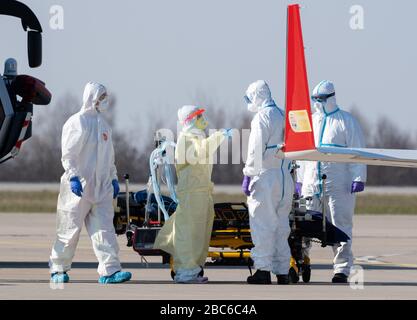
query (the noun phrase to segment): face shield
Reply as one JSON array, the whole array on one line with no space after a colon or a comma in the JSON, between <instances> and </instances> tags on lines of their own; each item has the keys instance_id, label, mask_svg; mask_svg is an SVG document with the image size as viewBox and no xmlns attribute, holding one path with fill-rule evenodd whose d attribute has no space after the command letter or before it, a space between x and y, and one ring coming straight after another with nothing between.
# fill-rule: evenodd
<instances>
[{"instance_id":1,"label":"face shield","mask_svg":"<svg viewBox=\"0 0 417 320\"><path fill-rule=\"evenodd\" d=\"M196 128L203 130L205 130L200 128L206 128L208 124L206 120L204 119L203 114L205 111L205 109L201 109L196 107L190 106L186 106L181 109L180 110L179 119L183 127L183 130L187 131L191 129ZM192 109L187 111L187 107L192 107Z\"/></svg>"},{"instance_id":2,"label":"face shield","mask_svg":"<svg viewBox=\"0 0 417 320\"><path fill-rule=\"evenodd\" d=\"M195 126L197 129L204 130L208 127L208 122L203 115L204 114L199 114L196 118Z\"/></svg>"}]
</instances>

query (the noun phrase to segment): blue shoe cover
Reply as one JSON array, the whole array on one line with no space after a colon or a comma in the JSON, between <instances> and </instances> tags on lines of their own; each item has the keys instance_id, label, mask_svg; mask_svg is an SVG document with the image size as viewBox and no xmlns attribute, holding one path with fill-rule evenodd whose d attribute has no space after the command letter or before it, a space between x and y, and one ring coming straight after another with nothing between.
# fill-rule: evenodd
<instances>
[{"instance_id":1,"label":"blue shoe cover","mask_svg":"<svg viewBox=\"0 0 417 320\"><path fill-rule=\"evenodd\" d=\"M110 276L102 276L100 277L98 282L102 284L113 284L122 283L130 280L132 275L130 274L132 273L128 272L119 271Z\"/></svg>"},{"instance_id":2,"label":"blue shoe cover","mask_svg":"<svg viewBox=\"0 0 417 320\"><path fill-rule=\"evenodd\" d=\"M51 275L51 282L54 283L68 283L69 281L69 277L67 273L55 273Z\"/></svg>"}]
</instances>

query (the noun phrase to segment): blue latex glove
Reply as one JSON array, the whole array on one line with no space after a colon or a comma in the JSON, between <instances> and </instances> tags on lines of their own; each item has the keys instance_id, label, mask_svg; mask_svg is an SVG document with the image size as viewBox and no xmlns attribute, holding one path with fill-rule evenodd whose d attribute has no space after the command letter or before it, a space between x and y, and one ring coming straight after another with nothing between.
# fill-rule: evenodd
<instances>
[{"instance_id":1,"label":"blue latex glove","mask_svg":"<svg viewBox=\"0 0 417 320\"><path fill-rule=\"evenodd\" d=\"M119 193L120 192L120 188L119 185L118 180L114 179L112 182L113 190L114 188L113 195L113 199L115 199Z\"/></svg>"},{"instance_id":2,"label":"blue latex glove","mask_svg":"<svg viewBox=\"0 0 417 320\"><path fill-rule=\"evenodd\" d=\"M83 190L82 185L78 177L72 177L70 180L70 184L71 190L73 193L79 197L82 197Z\"/></svg>"},{"instance_id":3,"label":"blue latex glove","mask_svg":"<svg viewBox=\"0 0 417 320\"><path fill-rule=\"evenodd\" d=\"M299 195L301 195L302 189L302 183L296 182L295 187L295 192Z\"/></svg>"},{"instance_id":4,"label":"blue latex glove","mask_svg":"<svg viewBox=\"0 0 417 320\"><path fill-rule=\"evenodd\" d=\"M229 139L231 139L233 135L232 129L223 129L222 131L224 136Z\"/></svg>"},{"instance_id":5,"label":"blue latex glove","mask_svg":"<svg viewBox=\"0 0 417 320\"><path fill-rule=\"evenodd\" d=\"M251 179L250 177L246 176L245 175L242 183L242 189L244 193L246 196L250 196L251 192L250 193L249 187Z\"/></svg>"},{"instance_id":6,"label":"blue latex glove","mask_svg":"<svg viewBox=\"0 0 417 320\"><path fill-rule=\"evenodd\" d=\"M356 193L364 191L365 187L365 184L362 182L354 182L356 181L352 182L351 193Z\"/></svg>"}]
</instances>

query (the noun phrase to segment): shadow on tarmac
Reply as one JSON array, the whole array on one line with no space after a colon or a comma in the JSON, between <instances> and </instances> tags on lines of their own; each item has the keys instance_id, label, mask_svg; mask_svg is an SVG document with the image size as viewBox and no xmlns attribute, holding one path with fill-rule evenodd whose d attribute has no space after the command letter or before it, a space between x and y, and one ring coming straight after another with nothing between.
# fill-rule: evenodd
<instances>
[{"instance_id":1,"label":"shadow on tarmac","mask_svg":"<svg viewBox=\"0 0 417 320\"><path fill-rule=\"evenodd\" d=\"M48 262L20 262L8 261L6 262L0 262L0 269L48 269ZM147 264L138 262L139 263L135 263L130 262L121 264L124 269L169 269L169 265L164 265L160 263L152 262ZM407 266L385 265L355 264L360 266L366 270L417 270L417 267ZM75 262L71 265L73 269L96 269L99 263L93 262ZM246 266L233 266L215 265L209 264L204 267L210 269L243 269L247 270L249 268ZM333 266L330 264L312 264L312 270L332 270Z\"/></svg>"},{"instance_id":2,"label":"shadow on tarmac","mask_svg":"<svg viewBox=\"0 0 417 320\"><path fill-rule=\"evenodd\" d=\"M379 287L417 287L417 282L366 282L363 284L366 288L368 286ZM179 286L182 284L176 284L171 280L132 280L118 285L175 285ZM11 286L17 284L48 284L51 282L47 279L43 280L32 280L10 279L4 280L0 278L0 286ZM333 284L330 282L313 282L307 283L299 282L301 283L293 284L289 285L289 287L302 286L342 286L349 287L349 284ZM203 286L214 285L218 286L225 285L244 285L253 286L246 283L246 281L209 281L209 283ZM97 282L97 280L71 280L70 283L64 284L69 286L73 284L91 284L102 285ZM274 282L271 286L275 286ZM190 285L196 285L194 284L187 284Z\"/></svg>"},{"instance_id":3,"label":"shadow on tarmac","mask_svg":"<svg viewBox=\"0 0 417 320\"><path fill-rule=\"evenodd\" d=\"M31 261L24 262L20 261L18 262L11 261L6 262L0 262L0 269L49 269L48 262L29 262ZM156 269L169 269L169 265L163 265L160 263L148 263L146 266L146 263L122 263L122 267L126 269L145 269L149 268ZM95 269L99 266L97 262L73 262L72 265L72 269Z\"/></svg>"}]
</instances>

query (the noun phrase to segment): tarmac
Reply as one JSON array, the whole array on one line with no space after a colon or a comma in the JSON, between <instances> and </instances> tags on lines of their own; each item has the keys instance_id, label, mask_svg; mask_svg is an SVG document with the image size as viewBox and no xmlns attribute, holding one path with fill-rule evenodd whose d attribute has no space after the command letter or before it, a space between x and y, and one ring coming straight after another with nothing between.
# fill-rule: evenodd
<instances>
[{"instance_id":1,"label":"tarmac","mask_svg":"<svg viewBox=\"0 0 417 320\"><path fill-rule=\"evenodd\" d=\"M170 277L169 267L161 264L161 258L146 259L148 263L142 262L140 256L127 246L124 235L119 237L120 255L124 269L133 273L132 281L118 285L101 285L97 283L98 277L96 271L97 263L88 237L84 229L81 236L72 269L69 273L72 282L64 285L54 285L49 283L48 259L55 235L55 214L14 214L0 213L0 299L26 300L30 299L43 300L67 299L88 300L114 299L121 300L194 300L198 299L211 300L253 300L334 299L338 300L355 299L417 299L417 216L360 215L355 217L353 245L355 257L355 268L348 284L335 285L330 283L332 275L332 250L315 244L312 251L312 278L309 284L300 283L288 286L270 285L249 285L245 283L250 270L244 266L206 266L205 273L209 278L209 284L199 285L188 285L174 284Z\"/></svg>"}]
</instances>

